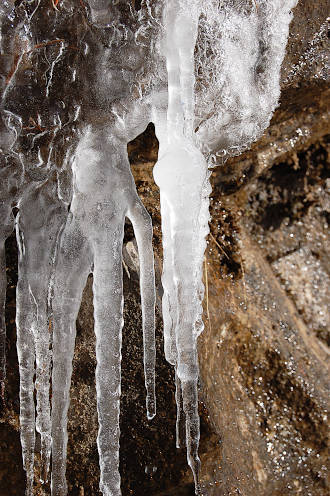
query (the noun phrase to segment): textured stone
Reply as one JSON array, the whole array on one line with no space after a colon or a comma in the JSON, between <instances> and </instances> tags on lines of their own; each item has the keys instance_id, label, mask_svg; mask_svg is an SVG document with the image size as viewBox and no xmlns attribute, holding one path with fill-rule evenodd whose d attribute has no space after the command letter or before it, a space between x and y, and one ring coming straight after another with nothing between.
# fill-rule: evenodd
<instances>
[{"instance_id":1,"label":"textured stone","mask_svg":"<svg viewBox=\"0 0 330 496\"><path fill-rule=\"evenodd\" d=\"M240 247L242 270L238 276L219 278L215 250L208 254L208 324L200 340L200 353L202 396L208 408L210 420L221 440L218 460L213 464L217 471L205 475L205 495L224 495L236 494L256 495L309 494L313 496L325 494L327 485L324 467L326 460L325 440L327 435L326 409L327 403L327 354L315 336L308 333L305 325L298 316L295 308L282 289L260 251L241 230L240 235Z\"/></svg>"}]
</instances>

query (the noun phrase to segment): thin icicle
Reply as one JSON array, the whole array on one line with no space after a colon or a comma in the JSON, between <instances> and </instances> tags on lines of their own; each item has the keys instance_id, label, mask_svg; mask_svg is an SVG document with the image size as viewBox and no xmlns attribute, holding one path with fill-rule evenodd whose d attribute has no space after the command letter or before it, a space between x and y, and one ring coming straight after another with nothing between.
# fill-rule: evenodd
<instances>
[{"instance_id":1,"label":"thin icicle","mask_svg":"<svg viewBox=\"0 0 330 496\"><path fill-rule=\"evenodd\" d=\"M18 340L17 347L20 358L19 362L21 383L20 388L24 403L20 416L22 445L24 445L28 461L25 465L28 480L33 479L33 466L34 436L30 431L35 428L40 433L41 441L41 481L46 482L49 466L51 443L51 434L49 388L51 356L50 347L50 332L47 303L52 270L52 255L57 234L61 226L62 217L60 204L53 200L49 202L54 193L52 180L27 193L19 203L20 212L16 220L17 237L19 249L18 282L17 289L17 315L16 319ZM36 390L36 422L34 427L35 405L33 395ZM39 246L43 246L44 251L40 252ZM42 215L38 212L42 206ZM35 373L35 384L33 378Z\"/></svg>"},{"instance_id":2,"label":"thin icicle","mask_svg":"<svg viewBox=\"0 0 330 496\"><path fill-rule=\"evenodd\" d=\"M5 246L5 242L13 230L14 226L14 220L10 206L10 200L0 202L0 218L2 223L0 233L0 395L3 401L4 399L6 372L6 331L5 314L6 292L7 286L6 267Z\"/></svg>"},{"instance_id":3,"label":"thin icicle","mask_svg":"<svg viewBox=\"0 0 330 496\"><path fill-rule=\"evenodd\" d=\"M146 401L147 415L148 419L152 419L156 414L155 375L155 361L156 357L155 338L155 289L154 260L152 246L152 223L149 215L139 199L128 214L132 222L137 242L139 252L141 297L143 326L144 358L144 368L146 392L147 392Z\"/></svg>"},{"instance_id":4,"label":"thin icicle","mask_svg":"<svg viewBox=\"0 0 330 496\"><path fill-rule=\"evenodd\" d=\"M5 313L6 291L7 282L6 273L5 246L5 239L1 239L0 242L0 394L3 401L4 399L4 395L6 372L6 332Z\"/></svg>"},{"instance_id":5,"label":"thin icicle","mask_svg":"<svg viewBox=\"0 0 330 496\"><path fill-rule=\"evenodd\" d=\"M176 371L175 372L175 380L176 386L175 397L177 409L176 424L176 447L181 449L183 442L181 441L185 438L184 437L182 433L183 429L183 415L182 392L181 383Z\"/></svg>"},{"instance_id":6,"label":"thin icicle","mask_svg":"<svg viewBox=\"0 0 330 496\"><path fill-rule=\"evenodd\" d=\"M26 472L26 496L32 496L33 492L34 467L35 427L34 383L35 363L35 354L33 330L33 314L30 309L29 294L29 290L27 281L24 277L19 277L17 286L16 303L17 351L20 375L20 433L22 449L23 465ZM20 276L20 268L24 268L25 242L19 227L19 214L16 220L16 232L19 251L18 266L18 271Z\"/></svg>"},{"instance_id":7,"label":"thin icicle","mask_svg":"<svg viewBox=\"0 0 330 496\"><path fill-rule=\"evenodd\" d=\"M97 402L99 425L98 437L97 441L100 461L100 489L105 496L117 496L121 495L120 486L119 463L119 439L120 435L119 422L121 386L121 350L123 318L122 271L122 257L123 219L119 217L114 219L111 226L111 230L102 244L97 243L95 247L94 262L95 266L93 274L94 280L93 284L97 366L96 371Z\"/></svg>"}]
</instances>

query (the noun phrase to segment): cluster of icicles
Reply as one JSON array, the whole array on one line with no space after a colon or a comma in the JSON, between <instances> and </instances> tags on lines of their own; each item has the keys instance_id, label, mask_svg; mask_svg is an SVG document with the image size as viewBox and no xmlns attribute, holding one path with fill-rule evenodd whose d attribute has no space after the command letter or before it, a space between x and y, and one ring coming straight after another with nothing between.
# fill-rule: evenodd
<instances>
[{"instance_id":1,"label":"cluster of icicles","mask_svg":"<svg viewBox=\"0 0 330 496\"><path fill-rule=\"evenodd\" d=\"M93 285L97 364L96 373L97 404L99 427L97 442L100 462L100 489L104 495L120 496L119 453L119 433L121 333L123 324L122 249L125 216L132 221L139 251L147 415L151 420L156 413L155 384L155 318L154 314L155 294L151 219L137 195L127 156L127 143L145 128L140 118L141 98L127 106L124 114L114 110L108 120L84 126L75 150L69 150L66 159L72 169L73 191L67 220L62 224L64 205L47 200L55 194L47 182L17 200L16 230L19 249L19 277L17 289L17 345L20 373L20 427L24 467L27 475L26 496L33 495L35 435L37 430L41 438L42 480L47 481L51 457L51 491L53 496L65 496L67 492L66 475L67 417L77 318L83 291L89 273L93 272ZM198 446L199 442L197 338L203 329L202 314L203 287L202 280L202 265L208 230L209 167L220 150L222 156L240 150L256 139L267 125L278 100L280 67L283 59L294 0L254 0L250 2L203 0L168 0L161 7L162 14L158 58L164 64L167 82L161 91L150 92L147 103L159 142L159 158L154 170L154 178L160 189L164 256L162 277L165 357L176 369L177 445L186 444L188 462L194 475L196 494L200 491ZM4 227L1 233L1 268L4 272L4 241L9 234L12 215L8 213L5 198L0 204ZM107 1L89 0L91 19L98 23L109 6ZM8 133L17 139L17 121L7 109L5 95L1 101ZM2 317L1 334L2 382L4 378L4 317ZM2 309L5 301L5 276L3 271L1 282ZM186 440L180 439L180 423L185 419ZM49 400L49 379L52 368L52 405ZM147 0L141 4L151 15L152 9ZM194 80L197 72L201 81ZM40 227L48 224L49 230Z\"/></svg>"}]
</instances>

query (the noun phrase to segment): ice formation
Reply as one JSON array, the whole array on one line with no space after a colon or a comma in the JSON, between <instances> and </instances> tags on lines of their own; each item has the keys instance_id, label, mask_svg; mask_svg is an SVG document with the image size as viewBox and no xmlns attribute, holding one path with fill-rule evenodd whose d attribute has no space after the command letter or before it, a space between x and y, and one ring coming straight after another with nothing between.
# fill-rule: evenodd
<instances>
[{"instance_id":1,"label":"ice formation","mask_svg":"<svg viewBox=\"0 0 330 496\"><path fill-rule=\"evenodd\" d=\"M164 289L163 304L165 355L176 371L177 427L177 445L182 444L180 424L185 417L187 456L199 493L199 443L197 338L203 329L202 312L203 288L202 265L208 228L209 169L228 155L238 153L259 137L268 124L279 97L280 68L284 56L292 10L297 0L143 0L137 11L126 1L92 0L86 1L6 0L0 5L1 35L1 160L0 303L2 311L0 323L0 379L3 386L5 377L5 273L4 242L15 226L19 251L19 268L17 292L17 345L20 373L20 417L23 460L27 476L27 495L33 495L35 430L41 435L42 480L46 480L52 454L52 495L66 495L66 430L76 319L88 273L93 273L93 287L97 361L96 382L99 425L98 444L101 472L100 489L104 495L120 496L119 455L119 417L122 308L122 247L125 216L132 221L139 250L147 413L150 420L156 413L155 393L154 280L151 220L136 191L127 156L127 143L141 133L150 121L154 122L159 144L159 158L154 170L154 178L160 189L164 256L162 281ZM51 367L52 371L52 407L49 400ZM13 207L19 209L14 222Z\"/></svg>"},{"instance_id":2,"label":"ice formation","mask_svg":"<svg viewBox=\"0 0 330 496\"><path fill-rule=\"evenodd\" d=\"M158 161L154 169L154 178L160 189L164 258L162 283L164 288L163 305L165 357L175 367L176 373L177 427L177 446L180 447L180 430L181 408L183 407L186 421L186 441L188 462L194 474L196 489L198 491L198 475L200 462L198 456L199 432L198 399L197 385L198 377L197 338L203 328L202 313L203 288L202 283L202 266L208 228L208 196L210 189L208 181L209 173L206 160L194 140L194 88L195 84L194 65L194 54L200 10L200 2L168 0L164 15L165 36L163 42L168 78L168 102L166 112L155 108L155 119L156 133L159 140L159 154Z\"/></svg>"}]
</instances>

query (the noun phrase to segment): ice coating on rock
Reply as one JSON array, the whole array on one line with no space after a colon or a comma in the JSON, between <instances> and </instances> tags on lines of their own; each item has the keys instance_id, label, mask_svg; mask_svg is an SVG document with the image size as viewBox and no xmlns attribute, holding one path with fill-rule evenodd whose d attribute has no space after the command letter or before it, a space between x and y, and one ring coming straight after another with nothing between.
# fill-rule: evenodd
<instances>
[{"instance_id":1,"label":"ice coating on rock","mask_svg":"<svg viewBox=\"0 0 330 496\"><path fill-rule=\"evenodd\" d=\"M202 267L208 229L209 166L218 152L221 157L238 152L255 140L267 126L279 97L279 80L294 0L243 1L193 0L143 1L137 13L128 1L89 0L84 2L36 0L21 2L6 0L0 4L1 93L0 118L0 212L2 223L0 231L0 380L3 388L5 376L5 330L4 311L6 286L4 242L16 226L19 260L17 295L17 346L20 374L20 414L23 461L27 476L27 496L33 493L35 439L37 430L41 438L41 479L46 482L49 462L52 453L52 495L66 495L67 416L75 337L75 324L87 275L93 273L93 285L97 360L96 381L99 424L98 445L101 472L100 487L104 495L120 495L119 454L119 415L122 317L122 247L125 216L132 222L139 251L147 415L151 419L156 413L155 395L154 278L151 220L137 194L127 155L127 143L142 132L150 121L154 121L159 144L159 157L153 173L160 190L164 255L162 280L164 288L163 306L165 357L176 368L177 446L182 444L182 425L185 420L187 455L198 493L199 444L197 337L203 329L202 314L203 287ZM50 413L49 380L52 365L52 409ZM13 207L19 209L14 223Z\"/></svg>"},{"instance_id":2,"label":"ice coating on rock","mask_svg":"<svg viewBox=\"0 0 330 496\"><path fill-rule=\"evenodd\" d=\"M196 87L196 124L198 136L202 143L205 153L218 153L218 156L238 154L256 140L268 126L273 112L277 105L280 94L280 72L289 32L289 26L292 15L291 10L297 4L297 0L251 0L240 2L233 0L224 1L210 0L202 3L196 54L196 72L199 76Z\"/></svg>"}]
</instances>

